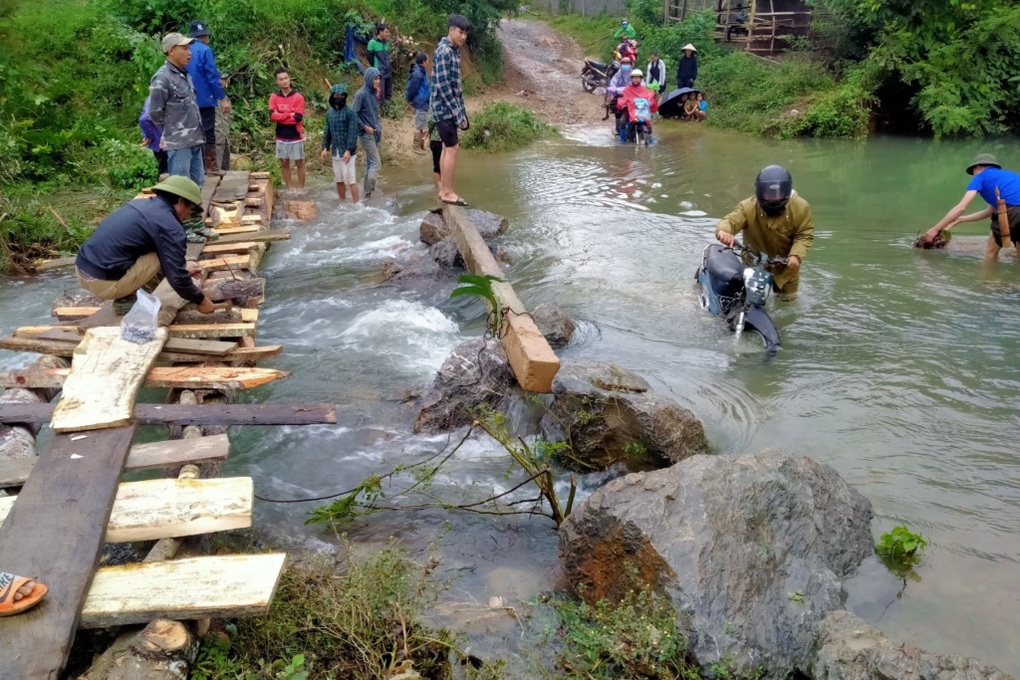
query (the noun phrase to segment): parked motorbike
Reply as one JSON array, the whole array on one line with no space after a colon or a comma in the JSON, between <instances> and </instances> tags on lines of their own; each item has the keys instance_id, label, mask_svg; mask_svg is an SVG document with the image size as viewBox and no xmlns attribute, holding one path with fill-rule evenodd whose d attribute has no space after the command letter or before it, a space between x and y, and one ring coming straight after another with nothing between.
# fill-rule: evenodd
<instances>
[{"instance_id":1,"label":"parked motorbike","mask_svg":"<svg viewBox=\"0 0 1020 680\"><path fill-rule=\"evenodd\" d=\"M590 58L586 58L581 74L582 85L583 89L589 93L594 93L597 88L602 87L607 87L612 77L619 70L620 62L615 60L607 64L595 61Z\"/></svg>"},{"instance_id":2,"label":"parked motorbike","mask_svg":"<svg viewBox=\"0 0 1020 680\"><path fill-rule=\"evenodd\" d=\"M773 258L736 243L731 247L715 243L707 246L703 253L702 263L696 273L696 279L701 287L699 301L702 308L714 315L722 317L738 338L746 330L757 333L763 341L766 357L774 356L781 346L780 336L765 307L773 288L773 276L770 270L786 265L786 258Z\"/></svg>"}]
</instances>

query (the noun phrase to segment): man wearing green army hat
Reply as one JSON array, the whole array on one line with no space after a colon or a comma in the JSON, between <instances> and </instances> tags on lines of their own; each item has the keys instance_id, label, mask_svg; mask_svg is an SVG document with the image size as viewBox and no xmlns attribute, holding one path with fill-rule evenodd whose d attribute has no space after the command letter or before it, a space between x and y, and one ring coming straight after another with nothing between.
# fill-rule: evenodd
<instances>
[{"instance_id":1,"label":"man wearing green army hat","mask_svg":"<svg viewBox=\"0 0 1020 680\"><path fill-rule=\"evenodd\" d=\"M1020 174L1003 169L994 154L979 154L965 171L972 176L962 200L944 216L938 223L925 233L923 239L928 242L934 241L939 234L962 222L971 222L991 218L991 230L986 250L986 259L997 259L1000 249L1011 242L1020 257ZM988 207L978 212L964 215L969 204L979 194ZM1004 220L1008 225L1008 234L1004 234L1000 226ZM1003 216L998 215L1001 201Z\"/></svg>"},{"instance_id":2,"label":"man wearing green army hat","mask_svg":"<svg viewBox=\"0 0 1020 680\"><path fill-rule=\"evenodd\" d=\"M81 248L76 259L76 270L79 283L93 295L106 300L114 300L114 312L119 315L125 314L136 300L136 292L162 273L180 297L198 305L198 310L203 313L211 313L215 308L191 277L200 271L198 264L186 262L186 238L182 222L190 217L195 207L201 204L201 193L197 184L185 176L171 176L154 187L155 197L132 200L106 217Z\"/></svg>"}]
</instances>

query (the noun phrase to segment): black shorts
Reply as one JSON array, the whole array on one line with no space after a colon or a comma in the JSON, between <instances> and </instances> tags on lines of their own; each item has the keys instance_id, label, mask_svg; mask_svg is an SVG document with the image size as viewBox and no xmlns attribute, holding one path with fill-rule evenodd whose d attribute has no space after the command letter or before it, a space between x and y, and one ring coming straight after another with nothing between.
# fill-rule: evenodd
<instances>
[{"instance_id":1,"label":"black shorts","mask_svg":"<svg viewBox=\"0 0 1020 680\"><path fill-rule=\"evenodd\" d=\"M459 127L456 118L452 118L439 121L436 124L443 146L450 147L456 147L459 143L459 138L458 133Z\"/></svg>"},{"instance_id":2,"label":"black shorts","mask_svg":"<svg viewBox=\"0 0 1020 680\"><path fill-rule=\"evenodd\" d=\"M443 143L440 141L431 140L430 143L430 148L432 155L433 167L433 171L436 175L441 173L440 166L440 160L443 147Z\"/></svg>"},{"instance_id":3,"label":"black shorts","mask_svg":"<svg viewBox=\"0 0 1020 680\"><path fill-rule=\"evenodd\" d=\"M1010 241L1014 244L1020 243L1020 206L1010 206L1006 208L1010 235ZM1003 246L1001 235L999 231L998 215L994 212L991 218L991 233L996 243L1001 247Z\"/></svg>"}]
</instances>

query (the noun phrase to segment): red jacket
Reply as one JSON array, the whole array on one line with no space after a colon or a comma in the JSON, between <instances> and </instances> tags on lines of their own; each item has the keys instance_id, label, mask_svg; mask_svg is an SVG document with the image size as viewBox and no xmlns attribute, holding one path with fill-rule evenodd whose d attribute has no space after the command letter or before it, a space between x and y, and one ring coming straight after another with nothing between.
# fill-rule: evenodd
<instances>
[{"instance_id":1,"label":"red jacket","mask_svg":"<svg viewBox=\"0 0 1020 680\"><path fill-rule=\"evenodd\" d=\"M272 94L269 99L270 116L272 121L276 122L276 133L275 137L277 141L297 141L303 139L303 131L302 120L304 115L305 105L303 95L292 89L286 96L279 92Z\"/></svg>"},{"instance_id":2,"label":"red jacket","mask_svg":"<svg viewBox=\"0 0 1020 680\"><path fill-rule=\"evenodd\" d=\"M635 100L642 97L650 102L650 111L653 113L658 111L658 105L655 94L651 89L642 84L636 86L631 83L626 86L620 96L618 103L619 108L627 108L629 120L633 122L636 118L635 111Z\"/></svg>"}]
</instances>

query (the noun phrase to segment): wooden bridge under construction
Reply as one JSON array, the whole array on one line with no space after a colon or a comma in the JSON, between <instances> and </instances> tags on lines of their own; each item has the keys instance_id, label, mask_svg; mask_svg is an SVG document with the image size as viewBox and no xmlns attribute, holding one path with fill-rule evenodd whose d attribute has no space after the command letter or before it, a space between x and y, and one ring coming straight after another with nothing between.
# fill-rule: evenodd
<instances>
[{"instance_id":1,"label":"wooden bridge under construction","mask_svg":"<svg viewBox=\"0 0 1020 680\"><path fill-rule=\"evenodd\" d=\"M0 374L0 495L0 570L36 578L50 587L46 599L26 613L0 619L0 679L58 678L64 669L77 629L171 620L204 620L266 613L287 559L284 553L202 556L174 560L183 538L252 526L253 479L216 476L229 451L226 426L336 423L333 405L231 404L234 393L287 377L285 372L257 365L280 354L283 347L257 344L258 306L264 301L265 283L255 272L270 242L289 238L289 233L271 230L274 191L268 173L231 172L208 178L202 195L208 223L222 235L217 241L189 246L188 258L200 262L205 296L223 303L212 315L199 314L163 281L155 291L162 304L156 336L144 345L124 341L110 303L80 295L58 300L53 310L56 322L19 328L0 340L0 348L44 355L24 369ZM157 541L141 563L99 566L106 543ZM134 443L138 424L165 424L171 437L165 441ZM135 403L141 387L168 389L165 403ZM122 482L125 471L167 470L166 478ZM55 433L50 445L37 453L35 434L47 422Z\"/></svg>"}]
</instances>

